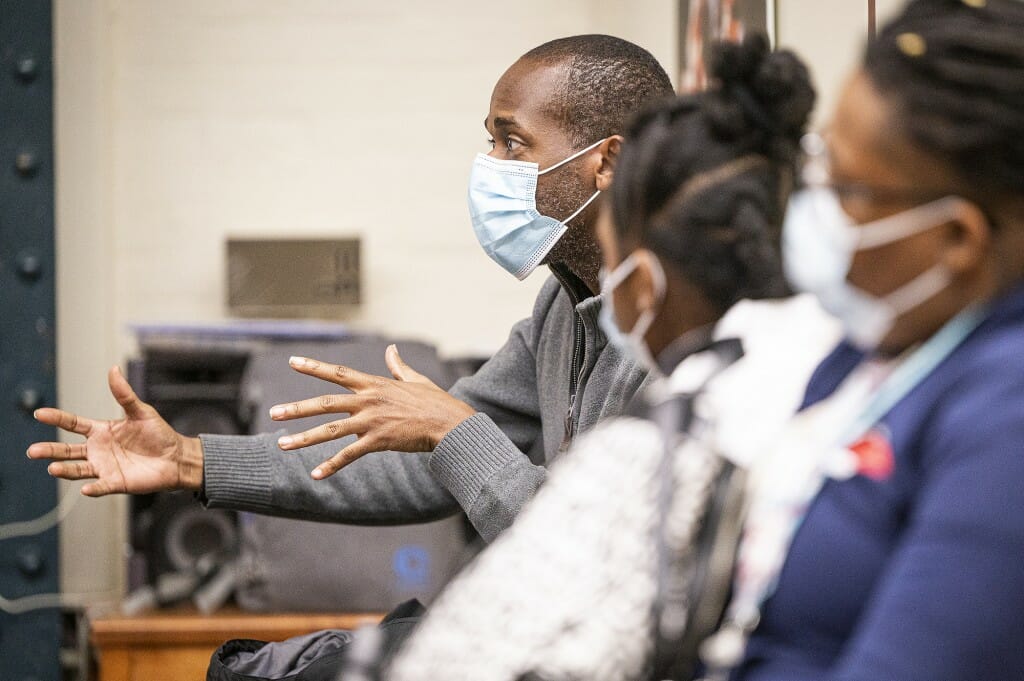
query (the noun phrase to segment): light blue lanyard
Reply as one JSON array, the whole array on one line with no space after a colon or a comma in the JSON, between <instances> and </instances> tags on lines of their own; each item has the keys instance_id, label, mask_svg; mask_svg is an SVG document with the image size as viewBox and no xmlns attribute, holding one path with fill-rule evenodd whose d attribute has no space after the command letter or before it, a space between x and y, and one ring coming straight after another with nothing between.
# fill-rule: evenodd
<instances>
[{"instance_id":1,"label":"light blue lanyard","mask_svg":"<svg viewBox=\"0 0 1024 681\"><path fill-rule=\"evenodd\" d=\"M893 372L882 384L873 398L845 432L839 444L845 445L859 437L876 424L898 403L920 383L968 337L981 323L987 315L987 305L970 305L949 321L927 341L896 367Z\"/></svg>"}]
</instances>

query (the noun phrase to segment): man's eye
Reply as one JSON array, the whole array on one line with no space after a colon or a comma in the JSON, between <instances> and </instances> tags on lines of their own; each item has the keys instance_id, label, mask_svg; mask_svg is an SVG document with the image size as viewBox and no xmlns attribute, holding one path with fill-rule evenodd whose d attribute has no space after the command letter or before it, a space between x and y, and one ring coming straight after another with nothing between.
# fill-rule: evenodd
<instances>
[{"instance_id":1,"label":"man's eye","mask_svg":"<svg viewBox=\"0 0 1024 681\"><path fill-rule=\"evenodd\" d=\"M511 138L506 137L501 140L502 144L509 153L514 153L524 145L521 141ZM493 138L488 138L487 143L490 149L493 150L497 147L497 141Z\"/></svg>"}]
</instances>

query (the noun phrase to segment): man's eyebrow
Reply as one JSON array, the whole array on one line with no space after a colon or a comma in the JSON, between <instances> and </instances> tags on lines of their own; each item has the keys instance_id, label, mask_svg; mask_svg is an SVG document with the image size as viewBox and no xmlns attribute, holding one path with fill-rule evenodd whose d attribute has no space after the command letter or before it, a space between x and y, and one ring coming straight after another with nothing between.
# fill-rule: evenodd
<instances>
[{"instance_id":1,"label":"man's eyebrow","mask_svg":"<svg viewBox=\"0 0 1024 681\"><path fill-rule=\"evenodd\" d=\"M513 128L518 127L518 124L514 118L510 117L500 117L494 117L493 124L494 129L499 130L507 130ZM488 119L485 119L485 127L487 127Z\"/></svg>"}]
</instances>

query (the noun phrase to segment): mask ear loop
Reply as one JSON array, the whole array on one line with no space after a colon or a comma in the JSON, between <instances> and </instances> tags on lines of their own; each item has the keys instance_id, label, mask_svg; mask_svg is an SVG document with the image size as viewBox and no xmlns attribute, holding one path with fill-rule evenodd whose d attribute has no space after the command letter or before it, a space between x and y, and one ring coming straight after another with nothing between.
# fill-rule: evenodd
<instances>
[{"instance_id":1,"label":"mask ear loop","mask_svg":"<svg viewBox=\"0 0 1024 681\"><path fill-rule=\"evenodd\" d=\"M538 171L538 175L542 175L554 170L572 161L597 147L609 138L603 138L589 146L577 152L557 163L547 168L542 171Z\"/></svg>"},{"instance_id":2,"label":"mask ear loop","mask_svg":"<svg viewBox=\"0 0 1024 681\"><path fill-rule=\"evenodd\" d=\"M586 209L597 197L602 191L598 190L574 212L567 218L560 223L566 225Z\"/></svg>"},{"instance_id":3,"label":"mask ear loop","mask_svg":"<svg viewBox=\"0 0 1024 681\"><path fill-rule=\"evenodd\" d=\"M934 296L945 288L951 283L952 277L950 271L940 262L903 286L883 297L882 300L890 306L897 317L917 307Z\"/></svg>"},{"instance_id":4,"label":"mask ear loop","mask_svg":"<svg viewBox=\"0 0 1024 681\"><path fill-rule=\"evenodd\" d=\"M966 202L963 198L953 195L949 195L931 202L917 206L885 218L861 225L852 224L850 229L855 229L857 236L856 245L858 250L867 250L889 244L928 230L956 217L960 206Z\"/></svg>"},{"instance_id":5,"label":"mask ear loop","mask_svg":"<svg viewBox=\"0 0 1024 681\"><path fill-rule=\"evenodd\" d=\"M651 251L644 249L644 254L651 271L651 275L654 286L654 301L651 306L642 312L629 335L636 335L640 340L644 339L660 312L663 305L667 289L667 283L665 273L659 259ZM629 272L630 273L638 267L639 262L637 260ZM640 251L634 251L629 258L634 258Z\"/></svg>"},{"instance_id":6,"label":"mask ear loop","mask_svg":"<svg viewBox=\"0 0 1024 681\"><path fill-rule=\"evenodd\" d=\"M538 176L547 173L564 165L592 150L604 142L608 138L604 138L583 149L542 171L538 171ZM589 198L574 212L570 216L565 219L560 221L561 225L566 225L584 211L597 197L601 193L599 189Z\"/></svg>"},{"instance_id":7,"label":"mask ear loop","mask_svg":"<svg viewBox=\"0 0 1024 681\"><path fill-rule=\"evenodd\" d=\"M636 256L639 251L633 251L611 271L606 273L603 277L602 286L602 295L608 295L627 278L631 275L638 265L638 260Z\"/></svg>"}]
</instances>

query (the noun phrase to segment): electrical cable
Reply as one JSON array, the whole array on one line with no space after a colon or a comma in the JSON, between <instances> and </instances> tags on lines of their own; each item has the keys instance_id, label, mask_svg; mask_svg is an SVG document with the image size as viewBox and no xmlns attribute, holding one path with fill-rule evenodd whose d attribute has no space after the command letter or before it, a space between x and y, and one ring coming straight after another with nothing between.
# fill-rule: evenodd
<instances>
[{"instance_id":1,"label":"electrical cable","mask_svg":"<svg viewBox=\"0 0 1024 681\"><path fill-rule=\"evenodd\" d=\"M68 491L56 506L37 518L25 521L17 521L0 524L0 541L26 536L41 534L56 526L66 518L80 498L80 494ZM84 598L86 594L39 593L13 599L9 599L0 594L0 611L15 615L42 609L59 608L72 605L71 601Z\"/></svg>"},{"instance_id":2,"label":"electrical cable","mask_svg":"<svg viewBox=\"0 0 1024 681\"><path fill-rule=\"evenodd\" d=\"M68 492L55 507L43 515L31 520L23 521L18 521L0 524L0 541L18 537L40 534L54 527L64 520L78 501L81 495L74 493Z\"/></svg>"},{"instance_id":3,"label":"electrical cable","mask_svg":"<svg viewBox=\"0 0 1024 681\"><path fill-rule=\"evenodd\" d=\"M87 598L91 594L43 593L12 599L8 599L0 594L0 611L14 615L18 615L35 610L70 607L78 607L77 601Z\"/></svg>"}]
</instances>

